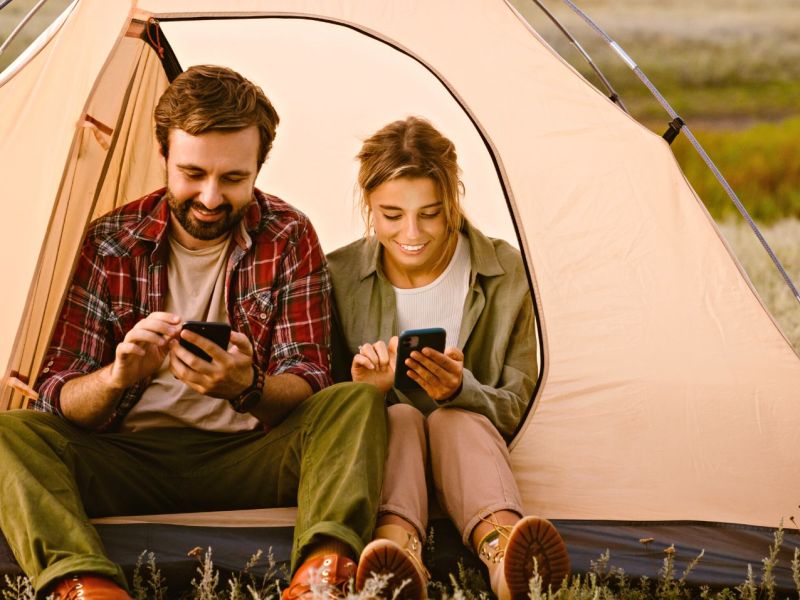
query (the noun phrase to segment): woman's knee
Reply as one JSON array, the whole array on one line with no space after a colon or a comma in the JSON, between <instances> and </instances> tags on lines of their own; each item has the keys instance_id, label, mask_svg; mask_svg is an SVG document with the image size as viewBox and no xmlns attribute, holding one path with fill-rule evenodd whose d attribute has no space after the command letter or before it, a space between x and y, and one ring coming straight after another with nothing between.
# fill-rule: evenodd
<instances>
[{"instance_id":1,"label":"woman's knee","mask_svg":"<svg viewBox=\"0 0 800 600\"><path fill-rule=\"evenodd\" d=\"M412 428L420 430L424 429L425 418L419 410L408 404L399 403L391 405L387 407L387 419L390 426L406 428Z\"/></svg>"},{"instance_id":2,"label":"woman's knee","mask_svg":"<svg viewBox=\"0 0 800 600\"><path fill-rule=\"evenodd\" d=\"M457 408L441 407L432 412L427 418L429 430L433 432L446 430L451 431L454 429L485 429L487 426L493 428L491 422L483 415L470 411Z\"/></svg>"}]
</instances>

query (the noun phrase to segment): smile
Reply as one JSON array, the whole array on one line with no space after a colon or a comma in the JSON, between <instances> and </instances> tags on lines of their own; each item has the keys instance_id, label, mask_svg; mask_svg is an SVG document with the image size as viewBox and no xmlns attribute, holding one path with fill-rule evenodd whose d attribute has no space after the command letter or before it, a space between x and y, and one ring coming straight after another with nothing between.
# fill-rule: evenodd
<instances>
[{"instance_id":1,"label":"smile","mask_svg":"<svg viewBox=\"0 0 800 600\"><path fill-rule=\"evenodd\" d=\"M208 210L194 205L192 207L192 211L197 219L207 222L216 221L225 216L227 211L223 209Z\"/></svg>"},{"instance_id":2,"label":"smile","mask_svg":"<svg viewBox=\"0 0 800 600\"><path fill-rule=\"evenodd\" d=\"M424 244L411 245L399 243L398 244L403 251L411 253L417 253L421 251L428 244L422 243Z\"/></svg>"}]
</instances>

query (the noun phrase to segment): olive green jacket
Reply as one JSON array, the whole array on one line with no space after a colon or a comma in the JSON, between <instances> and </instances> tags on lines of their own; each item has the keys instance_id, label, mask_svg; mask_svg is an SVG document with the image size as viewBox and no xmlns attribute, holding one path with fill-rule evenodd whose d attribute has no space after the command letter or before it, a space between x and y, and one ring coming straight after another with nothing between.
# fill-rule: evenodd
<instances>
[{"instance_id":1,"label":"olive green jacket","mask_svg":"<svg viewBox=\"0 0 800 600\"><path fill-rule=\"evenodd\" d=\"M537 350L534 313L528 282L520 253L506 242L489 238L467 223L463 229L469 240L471 265L470 286L465 301L458 345L465 357L462 390L446 405L484 414L507 439L513 433L531 398L537 375ZM351 360L362 343L388 339L397 333L395 294L380 265L380 245L374 237L358 240L329 254L328 258L334 293L334 318L332 356L333 376L336 381L349 380ZM439 406L423 392L405 394L393 388L386 397L389 403L404 402L412 404L427 415Z\"/></svg>"}]
</instances>

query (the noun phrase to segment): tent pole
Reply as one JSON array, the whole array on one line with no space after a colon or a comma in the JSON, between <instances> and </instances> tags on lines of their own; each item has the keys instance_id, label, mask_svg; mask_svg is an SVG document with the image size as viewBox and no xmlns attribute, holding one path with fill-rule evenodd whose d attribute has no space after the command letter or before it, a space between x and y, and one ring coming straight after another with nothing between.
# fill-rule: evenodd
<instances>
[{"instance_id":1,"label":"tent pole","mask_svg":"<svg viewBox=\"0 0 800 600\"><path fill-rule=\"evenodd\" d=\"M800 303L800 294L790 277L759 229L755 222L730 185L690 130L688 126L684 124L682 128L687 138L715 177L748 224L767 253L797 301ZM631 69L644 84L673 120L680 118L673 108L630 56L603 30L587 15L570 0L562 0L594 30ZM537 0L532 0L538 4Z\"/></svg>"},{"instance_id":2,"label":"tent pole","mask_svg":"<svg viewBox=\"0 0 800 600\"><path fill-rule=\"evenodd\" d=\"M10 34L0 47L0 56L6 50L9 45L30 20L47 1L48 0L40 0L37 3ZM5 7L11 0L7 1L0 8Z\"/></svg>"},{"instance_id":3,"label":"tent pole","mask_svg":"<svg viewBox=\"0 0 800 600\"><path fill-rule=\"evenodd\" d=\"M591 57L580 44L577 40L549 10L538 0L532 0L575 47L604 85L606 89L608 97L627 113L630 113L619 95L613 87L611 83L604 75L600 69L594 62Z\"/></svg>"}]
</instances>

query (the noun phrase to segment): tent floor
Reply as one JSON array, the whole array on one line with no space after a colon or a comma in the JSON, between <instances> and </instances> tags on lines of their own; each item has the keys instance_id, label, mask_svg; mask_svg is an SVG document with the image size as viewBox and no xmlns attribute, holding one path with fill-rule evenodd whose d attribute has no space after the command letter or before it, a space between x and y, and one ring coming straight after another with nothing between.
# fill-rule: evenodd
<instances>
[{"instance_id":1,"label":"tent floor","mask_svg":"<svg viewBox=\"0 0 800 600\"><path fill-rule=\"evenodd\" d=\"M739 525L698 522L676 522L644 523L575 521L555 520L568 546L574 573L587 573L606 549L610 551L609 567L621 568L634 583L643 575L655 581L664 565L665 549L674 544L675 577L680 578L689 563L705 548L705 553L686 580L693 586L708 585L713 589L740 585L746 580L748 564L752 566L757 583L760 579L763 558L767 556L774 537L774 529ZM292 527L214 527L159 524L96 525L111 559L122 565L130 581L138 556L145 550L153 551L172 598L191 588L191 580L198 577L199 560L187 554L193 547L212 548L212 559L224 586L228 574L239 571L257 550L271 550L276 561L286 564L289 558L292 539ZM437 520L432 523L434 532L433 549L427 548L426 563L436 581L449 583L449 574L458 574L458 563L483 571L477 558L461 544L459 534L447 520ZM794 548L800 546L800 531L787 529L774 573L778 592L783 595L795 593L790 565ZM3 575L15 576L21 573L4 539L0 536L0 582ZM264 560L254 571L260 576L265 573Z\"/></svg>"}]
</instances>

